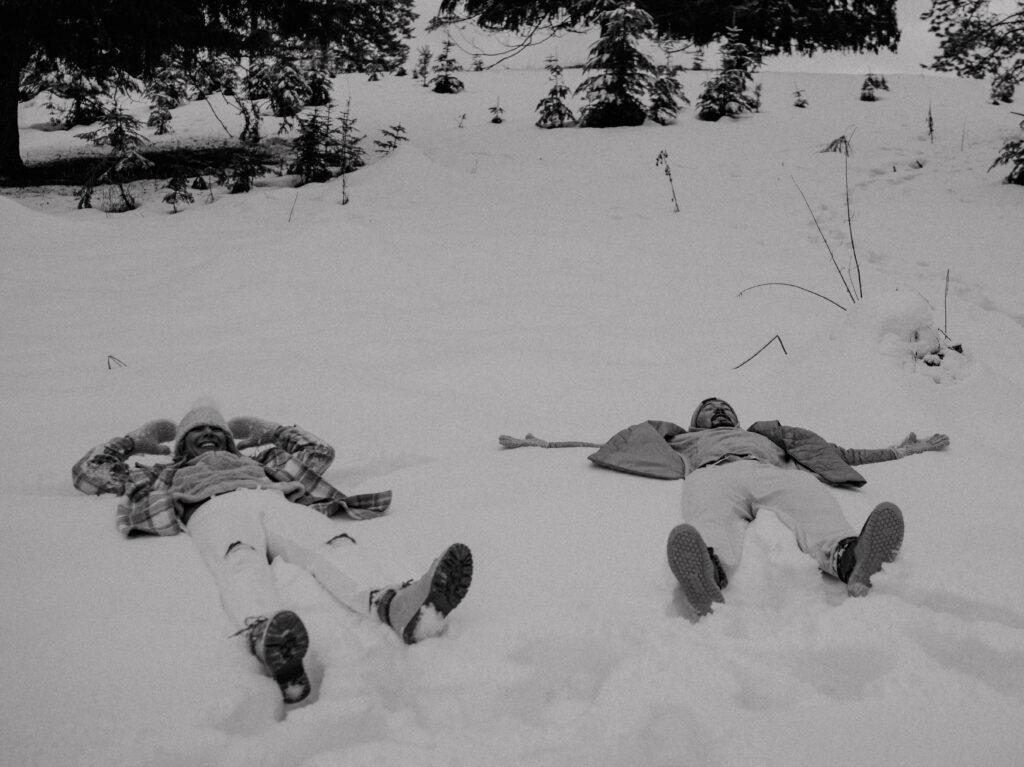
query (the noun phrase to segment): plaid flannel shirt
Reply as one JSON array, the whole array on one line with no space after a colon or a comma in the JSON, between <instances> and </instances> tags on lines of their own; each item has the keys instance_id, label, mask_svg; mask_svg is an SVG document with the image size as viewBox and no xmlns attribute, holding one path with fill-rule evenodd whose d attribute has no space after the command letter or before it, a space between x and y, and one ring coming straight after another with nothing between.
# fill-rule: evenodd
<instances>
[{"instance_id":1,"label":"plaid flannel shirt","mask_svg":"<svg viewBox=\"0 0 1024 767\"><path fill-rule=\"evenodd\" d=\"M172 482L178 463L148 466L137 463L131 468L126 463L134 446L130 438L116 437L94 448L75 464L72 470L73 483L77 489L88 494L110 493L124 497L117 510L116 528L125 536L137 533L172 535L182 530L172 496ZM321 476L334 459L334 448L297 426L281 426L272 436L273 443L252 458L265 467L268 478L275 482L298 482L302 488L286 494L290 501L310 507L327 516L343 513L356 520L381 516L391 504L391 491L346 496Z\"/></svg>"}]
</instances>

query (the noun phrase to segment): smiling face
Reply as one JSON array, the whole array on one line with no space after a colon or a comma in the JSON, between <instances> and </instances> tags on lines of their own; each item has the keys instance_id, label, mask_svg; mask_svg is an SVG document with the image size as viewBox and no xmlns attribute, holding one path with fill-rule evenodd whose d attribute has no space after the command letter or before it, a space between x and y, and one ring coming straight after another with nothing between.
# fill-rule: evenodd
<instances>
[{"instance_id":1,"label":"smiling face","mask_svg":"<svg viewBox=\"0 0 1024 767\"><path fill-rule=\"evenodd\" d=\"M724 400L712 398L703 402L694 417L693 422L693 428L700 429L706 429L724 427L738 427L739 421L732 407Z\"/></svg>"},{"instance_id":2,"label":"smiling face","mask_svg":"<svg viewBox=\"0 0 1024 767\"><path fill-rule=\"evenodd\" d=\"M227 450L230 437L222 430L214 426L203 425L188 431L182 440L181 446L183 454L190 459L205 452Z\"/></svg>"}]
</instances>

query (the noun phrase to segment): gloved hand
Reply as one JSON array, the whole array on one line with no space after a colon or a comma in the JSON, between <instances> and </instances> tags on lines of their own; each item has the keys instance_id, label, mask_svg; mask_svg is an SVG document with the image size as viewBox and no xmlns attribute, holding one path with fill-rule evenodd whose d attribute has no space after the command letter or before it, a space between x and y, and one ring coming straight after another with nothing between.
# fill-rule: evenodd
<instances>
[{"instance_id":1,"label":"gloved hand","mask_svg":"<svg viewBox=\"0 0 1024 767\"><path fill-rule=\"evenodd\" d=\"M274 434L282 425L268 420L255 417L237 417L227 422L236 441L236 447L240 450L251 447L256 447L267 444L272 443Z\"/></svg>"},{"instance_id":2,"label":"gloved hand","mask_svg":"<svg viewBox=\"0 0 1024 767\"><path fill-rule=\"evenodd\" d=\"M950 442L949 437L943 434L935 434L920 440L912 431L903 441L894 447L897 457L901 458L913 454L941 450L948 446Z\"/></svg>"},{"instance_id":3,"label":"gloved hand","mask_svg":"<svg viewBox=\"0 0 1024 767\"><path fill-rule=\"evenodd\" d=\"M167 455L171 453L170 448L160 443L173 441L176 433L176 424L166 419L158 419L149 422L125 435L132 442L130 454L138 454Z\"/></svg>"}]
</instances>

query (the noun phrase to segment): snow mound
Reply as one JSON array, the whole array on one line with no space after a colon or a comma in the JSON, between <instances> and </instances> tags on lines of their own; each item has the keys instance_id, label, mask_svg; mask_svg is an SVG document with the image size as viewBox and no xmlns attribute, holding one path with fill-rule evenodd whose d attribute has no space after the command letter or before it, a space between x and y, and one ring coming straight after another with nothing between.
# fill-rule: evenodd
<instances>
[{"instance_id":1,"label":"snow mound","mask_svg":"<svg viewBox=\"0 0 1024 767\"><path fill-rule=\"evenodd\" d=\"M962 379L965 373L965 361L960 347L951 345L938 328L931 306L920 294L907 291L893 291L862 299L852 307L831 335L831 340L850 344L862 352L874 351L902 366L929 376L937 382Z\"/></svg>"}]
</instances>

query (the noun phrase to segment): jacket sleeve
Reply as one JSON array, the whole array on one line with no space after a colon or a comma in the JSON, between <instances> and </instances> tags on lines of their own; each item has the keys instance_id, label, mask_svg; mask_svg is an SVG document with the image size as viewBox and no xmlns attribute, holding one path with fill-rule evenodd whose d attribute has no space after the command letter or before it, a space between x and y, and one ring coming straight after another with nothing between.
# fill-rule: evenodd
<instances>
[{"instance_id":1,"label":"jacket sleeve","mask_svg":"<svg viewBox=\"0 0 1024 767\"><path fill-rule=\"evenodd\" d=\"M123 495L129 479L129 471L126 461L131 453L132 445L128 437L116 437L92 449L72 467L72 478L75 488L84 493L95 495L106 493Z\"/></svg>"},{"instance_id":2,"label":"jacket sleeve","mask_svg":"<svg viewBox=\"0 0 1024 767\"><path fill-rule=\"evenodd\" d=\"M892 447L877 449L854 449L844 448L838 445L832 444L832 447L837 449L846 463L851 466L877 462L881 462L895 460L899 457Z\"/></svg>"},{"instance_id":3,"label":"jacket sleeve","mask_svg":"<svg viewBox=\"0 0 1024 767\"><path fill-rule=\"evenodd\" d=\"M680 479L686 474L682 457L672 449L667 440L676 435L685 432L682 428L669 422L647 421L627 428L617 433L596 452L588 456L588 460L601 467L652 478L667 479Z\"/></svg>"},{"instance_id":4,"label":"jacket sleeve","mask_svg":"<svg viewBox=\"0 0 1024 767\"><path fill-rule=\"evenodd\" d=\"M282 469L290 458L294 458L318 475L322 475L329 468L335 457L335 450L331 445L298 426L283 426L275 431L273 438L273 445L265 449L256 456L256 460L272 470Z\"/></svg>"}]
</instances>

